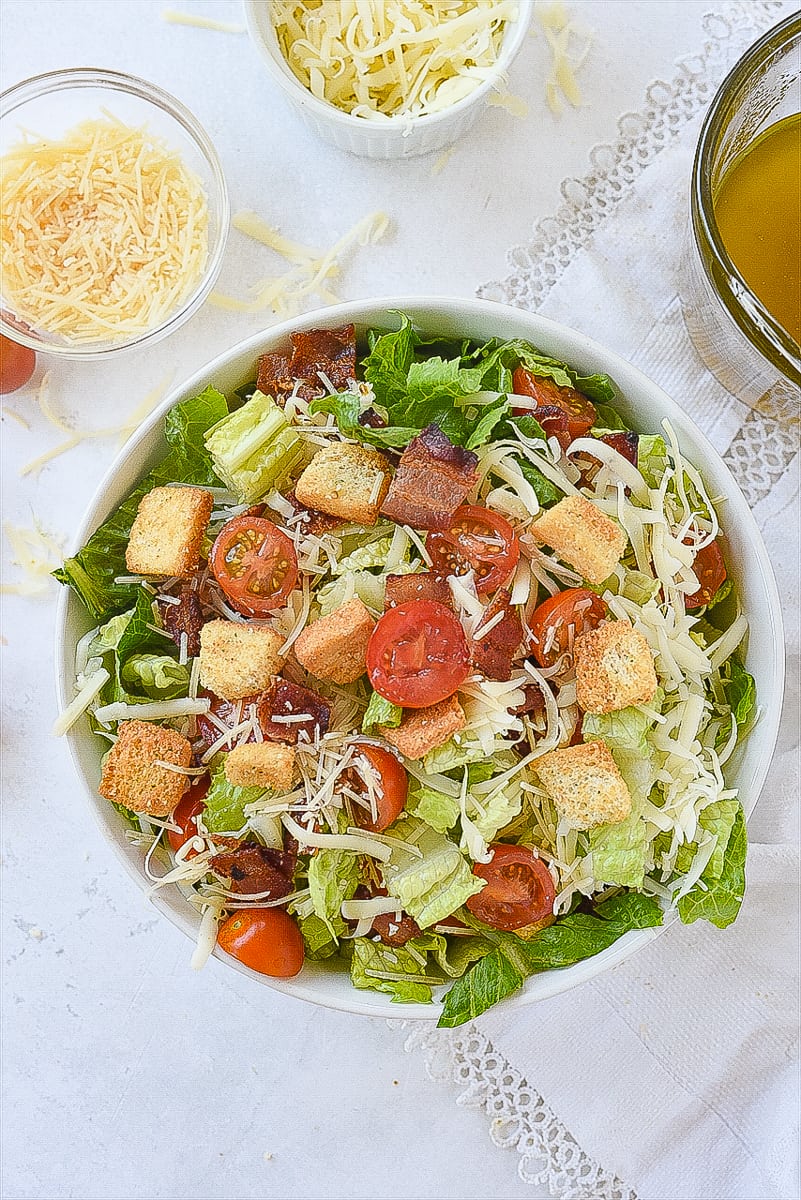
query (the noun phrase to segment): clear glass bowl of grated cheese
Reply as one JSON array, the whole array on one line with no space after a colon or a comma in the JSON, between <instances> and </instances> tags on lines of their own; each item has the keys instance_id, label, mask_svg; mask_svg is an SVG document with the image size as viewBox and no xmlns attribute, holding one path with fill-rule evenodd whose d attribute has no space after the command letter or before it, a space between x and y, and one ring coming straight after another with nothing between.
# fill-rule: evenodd
<instances>
[{"instance_id":1,"label":"clear glass bowl of grated cheese","mask_svg":"<svg viewBox=\"0 0 801 1200\"><path fill-rule=\"evenodd\" d=\"M290 0L243 0L250 35L276 85L318 136L351 153L378 160L407 158L446 149L464 135L480 115L493 91L503 93L509 68L523 45L533 14L533 0L493 0L482 5L452 3L442 7L444 15L436 22L437 5L428 0L404 13L402 0L387 4L372 0L360 7L358 19L343 24L340 6L307 7ZM370 98L353 112L321 97L346 92L358 72L360 63L363 81L370 81ZM403 93L406 110L391 116L380 110L376 95ZM421 22L430 19L433 27L411 30L411 20L422 12ZM405 37L400 34L401 16L408 31ZM428 87L430 103L419 99ZM376 78L387 81L379 88L371 83ZM314 91L296 72L307 75ZM292 66L285 55L289 46Z\"/></svg>"},{"instance_id":2,"label":"clear glass bowl of grated cheese","mask_svg":"<svg viewBox=\"0 0 801 1200\"><path fill-rule=\"evenodd\" d=\"M219 273L231 216L227 188L216 149L198 120L181 102L150 82L121 73L93 68L75 68L47 73L21 82L0 94L0 185L2 192L0 239L0 328L5 335L40 352L75 359L99 359L161 339L184 323L205 301Z\"/></svg>"}]
</instances>

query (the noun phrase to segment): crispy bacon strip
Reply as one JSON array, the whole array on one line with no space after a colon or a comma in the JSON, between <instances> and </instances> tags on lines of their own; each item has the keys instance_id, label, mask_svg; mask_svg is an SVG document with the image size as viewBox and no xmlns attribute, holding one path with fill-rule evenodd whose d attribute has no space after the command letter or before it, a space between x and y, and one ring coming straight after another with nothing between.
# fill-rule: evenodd
<instances>
[{"instance_id":1,"label":"crispy bacon strip","mask_svg":"<svg viewBox=\"0 0 801 1200\"><path fill-rule=\"evenodd\" d=\"M381 510L384 515L401 524L407 524L417 529L444 530L449 528L453 514L462 503L477 480L477 455L453 444L437 425L431 424L411 441L403 453Z\"/></svg>"},{"instance_id":2,"label":"crispy bacon strip","mask_svg":"<svg viewBox=\"0 0 801 1200\"><path fill-rule=\"evenodd\" d=\"M311 742L328 731L330 720L330 705L313 690L281 678L275 678L272 687L259 696L257 712L258 721L265 738L296 745L302 732ZM308 713L308 720L285 722L274 720L278 716L299 716Z\"/></svg>"},{"instance_id":3,"label":"crispy bacon strip","mask_svg":"<svg viewBox=\"0 0 801 1200\"><path fill-rule=\"evenodd\" d=\"M386 577L385 600L385 610L416 600L431 600L452 607L452 595L446 580L432 572L421 572L421 573L402 575L390 575Z\"/></svg>"},{"instance_id":4,"label":"crispy bacon strip","mask_svg":"<svg viewBox=\"0 0 801 1200\"><path fill-rule=\"evenodd\" d=\"M266 893L265 899L278 898L289 894L292 889L292 878L295 866L295 858L290 853L269 848L255 842L243 842L233 849L213 856L208 864L220 875L230 879L230 891L247 895Z\"/></svg>"},{"instance_id":5,"label":"crispy bacon strip","mask_svg":"<svg viewBox=\"0 0 801 1200\"><path fill-rule=\"evenodd\" d=\"M297 514L301 514L300 520L293 523L293 529L299 524L303 533L317 536L330 531L342 525L343 521L339 518L315 509L310 509L300 504L293 489L285 497L294 508Z\"/></svg>"},{"instance_id":6,"label":"crispy bacon strip","mask_svg":"<svg viewBox=\"0 0 801 1200\"><path fill-rule=\"evenodd\" d=\"M475 639L472 646L473 665L489 679L507 681L511 678L513 661L523 641L523 630L520 618L510 603L511 593L507 588L497 592L475 632L479 634L499 613L503 615L483 637Z\"/></svg>"},{"instance_id":7,"label":"crispy bacon strip","mask_svg":"<svg viewBox=\"0 0 801 1200\"><path fill-rule=\"evenodd\" d=\"M378 936L384 945L396 948L404 946L410 940L420 935L422 931L416 921L404 911L398 921L394 913L382 914L377 915L373 920L372 932Z\"/></svg>"},{"instance_id":8,"label":"crispy bacon strip","mask_svg":"<svg viewBox=\"0 0 801 1200\"><path fill-rule=\"evenodd\" d=\"M187 653L189 657L195 657L200 654L200 632L206 621L204 617L201 603L196 591L187 585L182 588L177 605L162 602L159 606L165 631L169 634L175 643L180 646L182 632L187 634Z\"/></svg>"},{"instance_id":9,"label":"crispy bacon strip","mask_svg":"<svg viewBox=\"0 0 801 1200\"><path fill-rule=\"evenodd\" d=\"M327 389L320 378L320 371L326 376L337 391L345 390L350 382L355 379L356 359L356 342L354 325L350 324L337 329L316 329L290 335L293 349L291 354L271 352L260 356L257 386L264 393L272 396L280 403L297 388L297 394L308 400L326 393Z\"/></svg>"}]
</instances>

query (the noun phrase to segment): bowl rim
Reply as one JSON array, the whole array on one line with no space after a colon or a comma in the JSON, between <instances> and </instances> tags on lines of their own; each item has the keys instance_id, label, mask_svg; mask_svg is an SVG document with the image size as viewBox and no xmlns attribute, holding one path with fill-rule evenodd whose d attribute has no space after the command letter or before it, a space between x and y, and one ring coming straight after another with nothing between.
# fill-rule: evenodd
<instances>
[{"instance_id":1,"label":"bowl rim","mask_svg":"<svg viewBox=\"0 0 801 1200\"><path fill-rule=\"evenodd\" d=\"M727 501L735 497L738 523L742 522L770 601L765 619L772 650L770 697L778 697L778 703L763 710L760 716L764 748L753 775L747 818L757 803L773 757L781 717L785 672L783 621L778 589L769 555L751 510L726 464L697 425L662 388L632 364L591 337L544 316L489 300L418 294L363 299L314 309L247 336L210 360L187 379L175 386L116 455L94 492L69 548L72 555L110 512L104 500L122 466L154 434L170 407L207 385L214 374L236 358L265 351L264 346L287 338L290 334L327 323L372 325L380 314L405 312L414 320L423 316L430 324L438 318L459 318L463 315L501 319L504 315L529 326L527 337L573 342L577 354L594 354L603 360L616 384L623 377L629 380L628 388L620 385L625 395L632 382L659 402L664 416L689 430L699 450L728 481ZM670 928L678 918L674 911L659 927L630 931L605 950L570 967L556 968L528 978L519 990L502 1002L506 1008L519 1008L570 990L624 961ZM353 987L353 999L318 994L318 989L303 982L303 973L287 981L260 975L215 947L213 956L264 986L320 1006L375 1017L437 1021L441 1012L441 1002L396 1005L389 997L368 1001ZM81 769L74 727L66 735L73 764L101 833L141 891L148 887L143 875L124 854L121 844L103 827L100 800ZM68 586L58 598L55 626L56 689L60 712L71 697L72 678L61 668L65 656L68 607L79 602ZM197 920L189 921L190 905L175 912L165 904L157 891L149 897L153 905L192 940L196 938Z\"/></svg>"},{"instance_id":2,"label":"bowl rim","mask_svg":"<svg viewBox=\"0 0 801 1200\"><path fill-rule=\"evenodd\" d=\"M517 16L509 21L503 36L500 52L490 74L468 94L439 112L416 116L410 115L391 116L376 122L353 115L314 95L294 73L278 47L275 52L263 36L260 15L267 8L257 0L242 0L250 38L260 53L270 74L286 94L303 108L323 120L353 131L368 131L407 137L415 132L433 129L450 121L483 99L505 73L521 48L533 18L533 0L517 0L518 8ZM269 14L266 19L272 24Z\"/></svg>"},{"instance_id":3,"label":"bowl rim","mask_svg":"<svg viewBox=\"0 0 801 1200\"><path fill-rule=\"evenodd\" d=\"M104 88L129 94L163 111L181 127L206 161L212 174L214 195L206 197L215 204L217 229L201 279L182 305L161 324L146 332L118 342L80 345L43 344L40 340L31 337L0 309L0 329L9 338L44 355L83 361L98 361L112 357L124 351L143 348L161 340L186 322L200 307L209 295L220 273L230 228L231 210L229 191L219 155L206 129L192 111L178 98L158 85L136 75L100 67L82 67L59 68L26 78L0 92L0 121L5 121L24 104L61 91L76 89Z\"/></svg>"}]
</instances>

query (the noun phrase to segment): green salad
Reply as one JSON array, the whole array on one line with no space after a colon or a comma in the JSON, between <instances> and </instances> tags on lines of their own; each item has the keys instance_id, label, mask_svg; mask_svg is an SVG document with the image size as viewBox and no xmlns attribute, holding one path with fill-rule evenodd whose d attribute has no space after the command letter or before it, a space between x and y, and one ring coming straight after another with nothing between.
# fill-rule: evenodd
<instances>
[{"instance_id":1,"label":"green salad","mask_svg":"<svg viewBox=\"0 0 801 1200\"><path fill-rule=\"evenodd\" d=\"M167 454L55 576L79 595L94 625L76 646L75 696L57 722L57 732L88 720L103 758L99 793L118 809L130 840L141 847L151 888L177 887L201 916L194 966L219 947L257 972L286 979L316 959L349 973L354 987L384 992L398 1002L441 1002L440 1026L458 1026L520 989L528 976L591 958L629 931L660 925L669 911L724 927L736 917L744 893L745 823L740 802L724 776L724 766L756 717L755 688L740 653L748 630L724 559L725 536L700 472L684 458L672 429L633 431L620 414L615 386L606 374L585 375L524 342L423 336L405 315L387 313L387 325L358 340L353 326L301 331L254 363L252 382L226 397L211 385L166 414Z\"/></svg>"}]
</instances>

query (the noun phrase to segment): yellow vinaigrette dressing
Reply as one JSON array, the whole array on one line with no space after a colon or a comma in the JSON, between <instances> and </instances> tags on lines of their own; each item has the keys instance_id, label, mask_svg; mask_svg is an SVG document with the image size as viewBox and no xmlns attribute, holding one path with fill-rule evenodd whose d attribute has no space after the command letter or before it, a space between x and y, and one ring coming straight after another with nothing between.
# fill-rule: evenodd
<instances>
[{"instance_id":1,"label":"yellow vinaigrette dressing","mask_svg":"<svg viewBox=\"0 0 801 1200\"><path fill-rule=\"evenodd\" d=\"M801 114L795 114L778 122L765 131L727 171L720 183L714 201L714 211L724 246L739 273L770 314L797 342L801 343Z\"/></svg>"}]
</instances>

